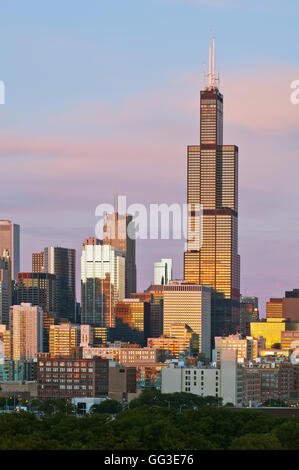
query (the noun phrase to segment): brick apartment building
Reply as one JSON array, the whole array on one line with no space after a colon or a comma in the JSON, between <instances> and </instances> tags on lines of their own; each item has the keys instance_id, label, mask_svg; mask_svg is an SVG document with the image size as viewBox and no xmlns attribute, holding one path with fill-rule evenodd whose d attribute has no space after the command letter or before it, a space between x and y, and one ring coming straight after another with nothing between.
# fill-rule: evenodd
<instances>
[{"instance_id":1,"label":"brick apartment building","mask_svg":"<svg viewBox=\"0 0 299 470\"><path fill-rule=\"evenodd\" d=\"M109 361L101 358L86 359L76 358L56 358L42 357L38 359L37 373L38 399L68 398L81 397L104 397L108 395L109 373Z\"/></svg>"}]
</instances>

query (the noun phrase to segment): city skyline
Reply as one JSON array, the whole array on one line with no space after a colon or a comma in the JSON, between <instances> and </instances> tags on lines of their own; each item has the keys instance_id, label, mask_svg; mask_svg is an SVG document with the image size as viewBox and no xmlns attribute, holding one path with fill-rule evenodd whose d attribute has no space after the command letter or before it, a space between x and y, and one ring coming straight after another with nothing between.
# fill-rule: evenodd
<instances>
[{"instance_id":1,"label":"city skyline","mask_svg":"<svg viewBox=\"0 0 299 470\"><path fill-rule=\"evenodd\" d=\"M141 32L132 19L122 33L132 31L132 37L127 40L126 73L117 87L125 63L121 60L121 34L112 40L109 55L109 43L103 45L91 22L91 33L84 28L75 34L75 26L80 10L77 4L69 24L63 6L60 23L50 15L47 21L38 7L34 13L40 24L47 27L43 44L33 49L29 68L24 80L27 98L20 96L20 83L10 70L20 70L9 62L19 60L22 68L21 50L16 49L25 26L11 42L15 24L2 32L10 44L13 58L3 51L1 76L7 85L7 102L0 110L1 161L6 174L13 170L15 187L10 176L2 185L1 218L11 220L21 226L21 271L30 271L32 253L54 244L77 249L77 283L78 287L80 250L83 239L92 235L96 221L94 210L99 202L112 200L114 191L128 195L129 200L143 202L186 202L185 147L189 142L199 143L199 92L202 87L202 64L207 62L207 40L211 26L216 36L217 53L221 67L221 89L225 95L225 142L237 142L240 148L240 215L241 294L259 297L261 313L265 315L265 302L271 297L281 297L284 292L298 286L297 264L298 224L296 217L296 162L298 107L289 104L290 84L296 77L294 46L294 9L283 12L276 2L271 2L272 14L266 6L258 7L255 3L237 8L228 7L226 25L231 25L246 12L248 19L255 17L256 37L252 38L248 28L242 32L239 23L233 32L225 31L220 23L222 7L218 11L212 6L166 1L150 1L146 11L152 13L148 27L156 25L158 38L163 46L159 52L155 40L145 39L143 56L134 44L134 38ZM183 278L183 241L137 241L138 292L145 289L153 279L152 262L165 257L174 258L174 278ZM97 72L89 90L79 87L77 97L75 92L81 79L72 48L76 44L81 46L76 50L77 61L83 61L87 50L96 63L87 65L85 70ZM179 47L164 42L168 33L173 33L183 8L186 21L197 15L198 31L183 29ZM41 78L44 71L33 66L47 58L53 69L46 87L36 87L30 67ZM268 21L266 29L272 39L265 38L263 20L271 14L273 19L280 14L283 25L289 24L289 30L275 39L273 26ZM53 80L55 69L67 55L72 66L68 74L64 68L63 83ZM58 52L58 41L50 43L66 24L70 33L68 42L64 36L62 52ZM145 12L141 14L136 2L130 2L129 12L135 11L135 18L140 15L140 25L146 25ZM112 28L109 6L104 6L103 16L109 20L104 32ZM23 47L29 46L40 29L34 27ZM4 6L2 16L9 18L14 11L14 7ZM213 10L215 14L214 25L207 21L203 31L199 30ZM143 73L137 70L136 57L143 57ZM162 30L167 11L172 18L169 26ZM100 75L105 65L110 64L109 77ZM89 10L81 22L86 26L92 17ZM123 11L120 4L116 18L118 27ZM111 56L119 59L119 70L112 65ZM124 178L114 178L115 164ZM261 109L254 105L255 99L265 104ZM243 44L237 44L234 35L239 35ZM162 14L159 21L154 19L154 12ZM162 164L159 174L152 167ZM145 246L150 248L147 255L142 255ZM107 78L115 77L109 87ZM92 3L92 10L98 13L97 7ZM70 83L70 91L62 98ZM263 41L263 48L256 47ZM243 106L249 111L243 114ZM98 54L103 62L96 60Z\"/></svg>"}]
</instances>

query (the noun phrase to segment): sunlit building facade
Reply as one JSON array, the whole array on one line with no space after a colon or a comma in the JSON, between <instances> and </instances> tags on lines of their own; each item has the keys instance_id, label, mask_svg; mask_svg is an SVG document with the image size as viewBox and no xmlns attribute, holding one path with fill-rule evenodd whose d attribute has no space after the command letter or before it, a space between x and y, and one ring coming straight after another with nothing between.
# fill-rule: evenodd
<instances>
[{"instance_id":1,"label":"sunlit building facade","mask_svg":"<svg viewBox=\"0 0 299 470\"><path fill-rule=\"evenodd\" d=\"M113 214L107 214L103 226L103 245L110 245L123 252L125 256L125 297L129 298L131 293L136 293L136 252L135 227L132 216L128 214L122 215L115 211Z\"/></svg>"},{"instance_id":2,"label":"sunlit building facade","mask_svg":"<svg viewBox=\"0 0 299 470\"><path fill-rule=\"evenodd\" d=\"M81 334L79 325L73 325L69 323L63 323L59 325L51 325L49 335L49 352L51 357L70 357L74 349L80 345Z\"/></svg>"},{"instance_id":3,"label":"sunlit building facade","mask_svg":"<svg viewBox=\"0 0 299 470\"><path fill-rule=\"evenodd\" d=\"M43 310L38 306L33 306L29 303L23 303L20 305L15 305L10 307L10 315L9 328L11 336L11 358L16 361L35 358L37 354L43 352Z\"/></svg>"},{"instance_id":4,"label":"sunlit building facade","mask_svg":"<svg viewBox=\"0 0 299 470\"><path fill-rule=\"evenodd\" d=\"M251 336L256 337L261 336L265 338L266 342L266 349L276 348L281 342L281 332L286 330L286 323L284 319L278 318L267 319L267 322L251 322L250 326Z\"/></svg>"},{"instance_id":5,"label":"sunlit building facade","mask_svg":"<svg viewBox=\"0 0 299 470\"><path fill-rule=\"evenodd\" d=\"M135 342L145 346L150 330L150 304L139 299L123 299L123 301L116 304L115 309L116 335L115 339L121 341Z\"/></svg>"},{"instance_id":6,"label":"sunlit building facade","mask_svg":"<svg viewBox=\"0 0 299 470\"><path fill-rule=\"evenodd\" d=\"M85 240L83 244L81 260L81 323L96 326L103 328L115 326L115 318L114 311L116 303L125 297L125 259L124 252L110 245L103 245L101 241L96 239L91 238Z\"/></svg>"},{"instance_id":7,"label":"sunlit building facade","mask_svg":"<svg viewBox=\"0 0 299 470\"><path fill-rule=\"evenodd\" d=\"M163 316L163 335L170 336L174 325L179 323L188 325L198 336L198 352L205 354L206 358L210 358L211 352L211 289L205 286L188 284L186 281L173 281L168 285L164 285Z\"/></svg>"},{"instance_id":8,"label":"sunlit building facade","mask_svg":"<svg viewBox=\"0 0 299 470\"><path fill-rule=\"evenodd\" d=\"M184 258L184 279L195 284L201 284L209 287L223 296L218 298L212 310L212 336L227 334L234 331L239 323L240 301L240 259L238 253L238 148L233 145L223 145L223 97L218 88L214 77L206 88L201 92L200 107L201 114L200 123L200 145L188 146L187 187L187 201L189 206L188 225L188 238L187 251Z\"/></svg>"}]
</instances>

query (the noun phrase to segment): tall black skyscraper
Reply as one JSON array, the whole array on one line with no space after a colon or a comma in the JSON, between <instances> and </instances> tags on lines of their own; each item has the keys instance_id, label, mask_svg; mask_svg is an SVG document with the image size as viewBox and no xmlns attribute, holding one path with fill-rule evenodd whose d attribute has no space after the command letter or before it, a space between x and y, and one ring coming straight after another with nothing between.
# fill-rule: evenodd
<instances>
[{"instance_id":1,"label":"tall black skyscraper","mask_svg":"<svg viewBox=\"0 0 299 470\"><path fill-rule=\"evenodd\" d=\"M188 189L187 187L189 209L188 226L188 245L184 260L184 276L187 281L212 287L214 294L212 304L212 336L226 334L234 330L239 323L240 301L240 259L238 253L238 148L233 145L223 145L223 95L220 93L215 75L215 57L213 40L213 60L212 56L212 46L210 41L210 61L208 83L200 95L200 145L188 146Z\"/></svg>"},{"instance_id":2,"label":"tall black skyscraper","mask_svg":"<svg viewBox=\"0 0 299 470\"><path fill-rule=\"evenodd\" d=\"M44 269L45 273L56 274L56 314L58 319L64 319L73 322L75 321L76 304L76 251L73 249L58 247L49 247L44 249Z\"/></svg>"}]
</instances>

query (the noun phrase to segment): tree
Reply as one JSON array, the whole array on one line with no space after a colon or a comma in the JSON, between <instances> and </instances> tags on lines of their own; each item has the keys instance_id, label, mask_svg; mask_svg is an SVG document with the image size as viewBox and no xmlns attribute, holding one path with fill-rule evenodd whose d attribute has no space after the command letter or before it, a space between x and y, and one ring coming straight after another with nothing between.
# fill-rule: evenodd
<instances>
[{"instance_id":1,"label":"tree","mask_svg":"<svg viewBox=\"0 0 299 470\"><path fill-rule=\"evenodd\" d=\"M281 450L282 446L275 435L268 433L270 434L247 434L243 436L234 439L230 445L229 450Z\"/></svg>"},{"instance_id":2,"label":"tree","mask_svg":"<svg viewBox=\"0 0 299 470\"><path fill-rule=\"evenodd\" d=\"M96 404L91 407L90 412L92 414L118 414L121 410L122 412L122 407L120 403L115 400L107 399L100 404Z\"/></svg>"}]
</instances>

